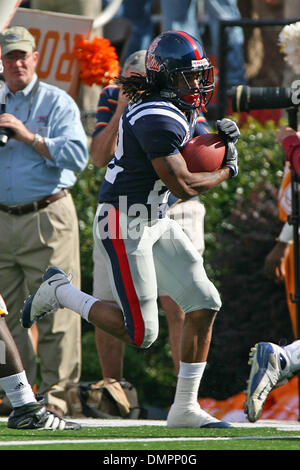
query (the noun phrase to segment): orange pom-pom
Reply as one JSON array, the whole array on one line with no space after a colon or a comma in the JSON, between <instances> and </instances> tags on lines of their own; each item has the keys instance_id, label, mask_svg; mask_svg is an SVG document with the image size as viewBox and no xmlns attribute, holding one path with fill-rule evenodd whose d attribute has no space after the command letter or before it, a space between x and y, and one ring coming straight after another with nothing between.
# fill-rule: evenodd
<instances>
[{"instance_id":1,"label":"orange pom-pom","mask_svg":"<svg viewBox=\"0 0 300 470\"><path fill-rule=\"evenodd\" d=\"M117 54L115 48L113 47L108 39L101 37L94 37L91 41L84 39L80 39L76 42L73 53L75 58L78 60L80 67L80 78L83 83L89 86L96 84L102 86L106 86L119 75L120 67Z\"/></svg>"}]
</instances>

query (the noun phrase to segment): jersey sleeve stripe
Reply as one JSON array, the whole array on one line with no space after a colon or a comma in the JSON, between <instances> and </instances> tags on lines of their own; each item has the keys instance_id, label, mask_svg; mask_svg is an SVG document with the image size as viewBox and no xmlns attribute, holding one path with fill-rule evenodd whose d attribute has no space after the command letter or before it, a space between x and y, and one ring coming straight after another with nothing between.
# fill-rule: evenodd
<instances>
[{"instance_id":1,"label":"jersey sleeve stripe","mask_svg":"<svg viewBox=\"0 0 300 470\"><path fill-rule=\"evenodd\" d=\"M177 114L184 116L184 115L173 103L169 102L168 103L164 102L155 101L151 101L146 103L134 105L132 108L131 107L125 116L129 117L136 112L147 107L159 107L166 108L166 105L169 109L173 109Z\"/></svg>"},{"instance_id":2,"label":"jersey sleeve stripe","mask_svg":"<svg viewBox=\"0 0 300 470\"><path fill-rule=\"evenodd\" d=\"M117 105L118 101L118 100L113 99L109 98L108 101L110 103L114 105Z\"/></svg>"},{"instance_id":3,"label":"jersey sleeve stripe","mask_svg":"<svg viewBox=\"0 0 300 470\"><path fill-rule=\"evenodd\" d=\"M137 120L148 115L161 115L170 117L175 120L178 121L185 129L187 133L189 131L189 127L187 123L182 117L178 115L174 112L170 110L159 108L152 108L150 109L146 109L142 110L131 117L130 121L129 121L131 125L134 125Z\"/></svg>"},{"instance_id":4,"label":"jersey sleeve stripe","mask_svg":"<svg viewBox=\"0 0 300 470\"><path fill-rule=\"evenodd\" d=\"M97 112L109 112L111 115L113 111L107 106L100 106L97 108Z\"/></svg>"},{"instance_id":5,"label":"jersey sleeve stripe","mask_svg":"<svg viewBox=\"0 0 300 470\"><path fill-rule=\"evenodd\" d=\"M108 126L107 125L107 122L98 122L97 124L96 122L95 128L104 127Z\"/></svg>"}]
</instances>

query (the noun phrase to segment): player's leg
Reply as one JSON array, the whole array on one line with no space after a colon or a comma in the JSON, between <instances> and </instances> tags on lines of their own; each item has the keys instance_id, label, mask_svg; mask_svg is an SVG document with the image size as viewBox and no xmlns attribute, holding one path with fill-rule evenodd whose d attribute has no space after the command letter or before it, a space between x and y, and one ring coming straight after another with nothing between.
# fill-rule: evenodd
<instances>
[{"instance_id":1,"label":"player's leg","mask_svg":"<svg viewBox=\"0 0 300 470\"><path fill-rule=\"evenodd\" d=\"M16 345L6 323L4 316L0 316L0 336L1 348L0 375L0 385L4 390L8 399L11 403L12 407L18 407L28 403L31 403L36 401L34 394L30 385L28 382L26 374Z\"/></svg>"},{"instance_id":2,"label":"player's leg","mask_svg":"<svg viewBox=\"0 0 300 470\"><path fill-rule=\"evenodd\" d=\"M113 296L122 310L127 330L135 345L145 348L150 346L157 336L158 330L157 287L155 269L152 252L152 245L155 241L157 236L157 227L154 222L154 227L145 220L127 216L111 207L108 212L108 216L96 217L94 227L94 237L96 243L106 260L106 264ZM109 236L102 232L103 221L107 224Z\"/></svg>"},{"instance_id":3,"label":"player's leg","mask_svg":"<svg viewBox=\"0 0 300 470\"><path fill-rule=\"evenodd\" d=\"M13 410L8 419L8 427L18 429L49 429L72 430L81 429L78 424L66 421L57 417L46 410L45 406L37 401L27 378L17 347L9 330L3 315L0 314L0 344L1 348L0 367L0 385L4 390L13 408ZM0 312L6 312L5 302L0 297Z\"/></svg>"},{"instance_id":4,"label":"player's leg","mask_svg":"<svg viewBox=\"0 0 300 470\"><path fill-rule=\"evenodd\" d=\"M192 242L194 246L201 256L203 254L205 246L204 237L204 227L205 207L200 201L198 196L186 201L179 202L169 208L166 215L171 219L176 221L180 225L182 229ZM176 373L179 371L180 351L180 339L185 316L185 314L181 307L170 297L163 294L160 288L159 290L160 302L161 306L165 313L168 324L169 338L173 361Z\"/></svg>"},{"instance_id":5,"label":"player's leg","mask_svg":"<svg viewBox=\"0 0 300 470\"><path fill-rule=\"evenodd\" d=\"M209 427L216 428L231 427L228 423L219 420L210 415L201 408L198 401L198 393L203 374L205 370L207 357L209 349L213 324L216 313L212 310L203 309L187 313L183 329L181 341L181 358L175 395L174 400L168 415L168 427Z\"/></svg>"},{"instance_id":6,"label":"player's leg","mask_svg":"<svg viewBox=\"0 0 300 470\"><path fill-rule=\"evenodd\" d=\"M103 378L115 378L116 380L120 380L124 377L123 374L123 366L125 347L125 343L117 338L105 332L99 328L95 328L95 338L96 346L101 367L102 373Z\"/></svg>"},{"instance_id":7,"label":"player's leg","mask_svg":"<svg viewBox=\"0 0 300 470\"><path fill-rule=\"evenodd\" d=\"M114 378L117 380L123 379L123 364L125 348L125 343L117 338L105 332L99 328L95 327L95 341L102 372L103 378ZM93 296L106 302L111 303L115 303L115 301L111 287L104 257L96 245L94 245L93 254Z\"/></svg>"},{"instance_id":8,"label":"player's leg","mask_svg":"<svg viewBox=\"0 0 300 470\"><path fill-rule=\"evenodd\" d=\"M25 330L21 327L19 313L22 308L24 300L28 294L24 288L24 275L19 266L15 265L12 259L10 263L8 259L10 256L3 255L4 260L0 270L0 283L2 295L6 302L10 313L5 320L9 330L15 342L21 358L23 367L26 372L27 378L32 387L35 382L36 370L36 359L31 339L30 332ZM0 413L7 416L12 410L11 402L8 399L5 394L0 405Z\"/></svg>"},{"instance_id":9,"label":"player's leg","mask_svg":"<svg viewBox=\"0 0 300 470\"><path fill-rule=\"evenodd\" d=\"M182 330L183 324L184 324L185 314L176 302L169 296L161 295L160 298L160 302L161 306L164 311L168 323L169 339L174 368L177 375L179 371L180 353L180 346Z\"/></svg>"},{"instance_id":10,"label":"player's leg","mask_svg":"<svg viewBox=\"0 0 300 470\"><path fill-rule=\"evenodd\" d=\"M0 378L8 376L14 374L23 372L23 365L15 342L7 326L4 316L6 308L2 297L0 294L0 332L1 350L0 373Z\"/></svg>"},{"instance_id":11,"label":"player's leg","mask_svg":"<svg viewBox=\"0 0 300 470\"><path fill-rule=\"evenodd\" d=\"M155 269L152 254L152 246L153 240L151 236L152 227L147 227L149 221L145 221L145 227L140 231L143 235L143 240L136 238L108 238L103 241L99 236L98 223L98 217L95 217L95 237L108 259L108 268L115 297L121 307L101 301L90 295L76 289L70 282L67 275L58 268L52 267L48 269L43 277L42 283L37 292L28 298L23 309L22 318L23 327L30 327L42 316L48 313L53 313L61 306L66 307L78 313L86 320L110 334L130 344L145 348L150 346L157 336L158 330L157 287ZM122 229L124 234L124 224L130 224L130 220L123 213L117 216L125 219ZM157 231L155 226L153 232Z\"/></svg>"},{"instance_id":12,"label":"player's leg","mask_svg":"<svg viewBox=\"0 0 300 470\"><path fill-rule=\"evenodd\" d=\"M198 392L200 384L206 365L206 361L211 339L213 325L216 313L220 308L221 304L218 292L207 276L203 266L203 259L177 223L173 221L166 221L169 226L169 236L165 235L154 247L154 255L159 286L174 299L177 304L186 312L181 339L181 357L175 397L168 416L168 426L173 427L229 427L228 423L216 419L200 408L198 401Z\"/></svg>"}]
</instances>

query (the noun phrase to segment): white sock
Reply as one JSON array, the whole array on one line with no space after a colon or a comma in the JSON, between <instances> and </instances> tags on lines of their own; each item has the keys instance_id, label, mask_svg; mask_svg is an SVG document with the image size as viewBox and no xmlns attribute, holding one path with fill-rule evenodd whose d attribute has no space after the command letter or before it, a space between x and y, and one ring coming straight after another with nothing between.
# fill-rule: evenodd
<instances>
[{"instance_id":1,"label":"white sock","mask_svg":"<svg viewBox=\"0 0 300 470\"><path fill-rule=\"evenodd\" d=\"M90 310L93 304L100 300L96 298L79 290L71 284L63 284L57 288L56 292L56 296L58 300L59 304L74 311L79 314L87 321Z\"/></svg>"},{"instance_id":2,"label":"white sock","mask_svg":"<svg viewBox=\"0 0 300 470\"><path fill-rule=\"evenodd\" d=\"M288 367L290 372L294 373L300 369L300 340L297 340L282 348L285 351L289 361Z\"/></svg>"},{"instance_id":3,"label":"white sock","mask_svg":"<svg viewBox=\"0 0 300 470\"><path fill-rule=\"evenodd\" d=\"M198 404L198 393L201 380L206 366L206 362L198 363L185 363L180 361L180 365L179 370L174 403L175 406L184 407L184 408Z\"/></svg>"},{"instance_id":4,"label":"white sock","mask_svg":"<svg viewBox=\"0 0 300 470\"><path fill-rule=\"evenodd\" d=\"M25 370L20 373L16 374L2 378L0 378L0 385L4 390L8 399L9 399L13 408L21 406L29 403L36 402L35 396L31 387L28 382Z\"/></svg>"},{"instance_id":5,"label":"white sock","mask_svg":"<svg viewBox=\"0 0 300 470\"><path fill-rule=\"evenodd\" d=\"M206 362L194 363L187 363L180 361L179 366L179 370L178 377L189 378L195 378L200 377L200 381L202 377L206 366Z\"/></svg>"}]
</instances>

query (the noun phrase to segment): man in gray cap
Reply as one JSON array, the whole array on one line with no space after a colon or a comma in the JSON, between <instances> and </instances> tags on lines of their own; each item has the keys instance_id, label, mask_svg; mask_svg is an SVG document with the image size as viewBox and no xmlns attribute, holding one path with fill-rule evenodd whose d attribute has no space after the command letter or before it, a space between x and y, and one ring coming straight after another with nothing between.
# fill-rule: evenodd
<instances>
[{"instance_id":1,"label":"man in gray cap","mask_svg":"<svg viewBox=\"0 0 300 470\"><path fill-rule=\"evenodd\" d=\"M3 56L7 54L12 51L19 50L25 52L31 52L36 49L35 39L31 33L25 28L21 26L15 26L4 30L1 34L1 50Z\"/></svg>"},{"instance_id":2,"label":"man in gray cap","mask_svg":"<svg viewBox=\"0 0 300 470\"><path fill-rule=\"evenodd\" d=\"M36 356L30 334L20 326L19 314L28 291L32 293L37 289L40 278L46 267L61 262L68 272L73 272L76 285L80 286L80 267L78 221L70 190L76 181L76 174L82 171L88 162L87 141L77 105L65 91L39 80L36 73L39 57L34 37L24 27L16 26L7 29L0 34L0 41L5 83L2 103L5 103L5 112L0 115L0 219L1 232L0 243L0 288L8 308L7 323L19 350L30 384L34 385L36 376ZM40 360L41 382L38 392L45 396L48 408L63 416L67 410L64 394L65 382L79 380L81 369L81 324L76 315L67 313L65 309L38 326L38 352Z\"/></svg>"}]
</instances>

